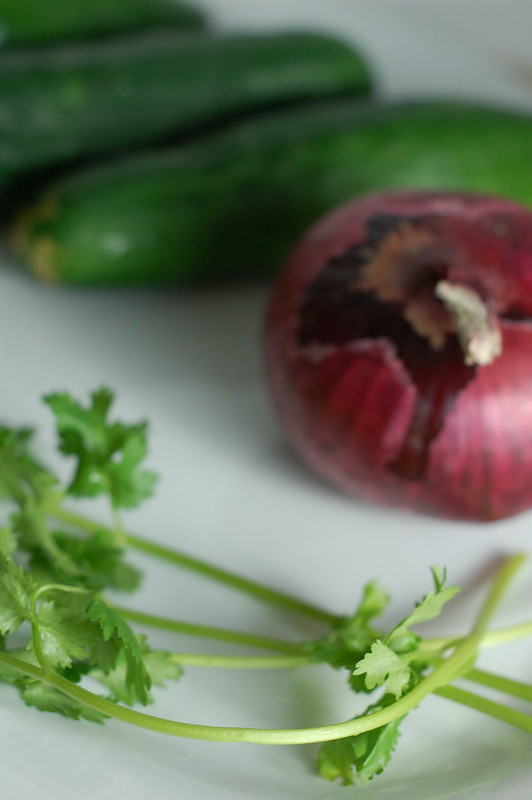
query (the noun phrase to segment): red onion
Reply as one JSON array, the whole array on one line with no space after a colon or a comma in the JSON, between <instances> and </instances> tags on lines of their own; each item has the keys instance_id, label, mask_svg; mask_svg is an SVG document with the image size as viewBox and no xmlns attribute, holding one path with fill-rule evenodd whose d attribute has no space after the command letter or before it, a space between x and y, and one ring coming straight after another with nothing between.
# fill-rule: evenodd
<instances>
[{"instance_id":1,"label":"red onion","mask_svg":"<svg viewBox=\"0 0 532 800\"><path fill-rule=\"evenodd\" d=\"M323 218L299 243L273 287L266 324L266 365L273 401L288 439L309 465L337 485L362 499L454 518L488 521L516 514L532 506L532 212L501 198L453 193L403 192L374 195L346 204Z\"/></svg>"}]
</instances>

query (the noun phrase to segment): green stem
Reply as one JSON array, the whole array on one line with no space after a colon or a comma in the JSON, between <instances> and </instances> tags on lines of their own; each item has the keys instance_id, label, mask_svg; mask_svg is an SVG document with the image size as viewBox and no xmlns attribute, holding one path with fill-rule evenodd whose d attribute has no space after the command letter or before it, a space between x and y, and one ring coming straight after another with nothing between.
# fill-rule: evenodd
<instances>
[{"instance_id":1,"label":"green stem","mask_svg":"<svg viewBox=\"0 0 532 800\"><path fill-rule=\"evenodd\" d=\"M488 596L482 606L477 618L473 629L473 633L484 633L499 603L502 596L515 573L527 559L526 554L517 554L507 558L499 569L496 578L492 585Z\"/></svg>"},{"instance_id":2,"label":"green stem","mask_svg":"<svg viewBox=\"0 0 532 800\"><path fill-rule=\"evenodd\" d=\"M515 557L507 560L497 574L487 598L481 607L471 634L458 644L451 655L439 664L408 693L395 702L377 712L340 723L310 728L288 729L270 729L209 726L173 721L125 708L102 698L63 678L53 671L40 668L0 652L0 661L24 674L44 682L90 708L103 714L139 727L175 736L213 741L242 742L291 745L329 741L357 735L380 727L405 715L419 704L424 697L434 692L495 716L532 733L532 723L523 715L448 685L458 677L470 671L471 662L475 659L484 629L509 581L523 559Z\"/></svg>"},{"instance_id":3,"label":"green stem","mask_svg":"<svg viewBox=\"0 0 532 800\"><path fill-rule=\"evenodd\" d=\"M500 676L490 672L475 668L462 677L467 680L528 701L532 703L532 686L531 684Z\"/></svg>"},{"instance_id":4,"label":"green stem","mask_svg":"<svg viewBox=\"0 0 532 800\"><path fill-rule=\"evenodd\" d=\"M47 659L43 650L40 635L38 620L33 616L30 620L32 635L32 642L35 655L41 666L45 669L48 667Z\"/></svg>"},{"instance_id":5,"label":"green stem","mask_svg":"<svg viewBox=\"0 0 532 800\"><path fill-rule=\"evenodd\" d=\"M487 632L483 637L482 644L489 647L504 644L511 641L532 636L532 622L525 622Z\"/></svg>"},{"instance_id":6,"label":"green stem","mask_svg":"<svg viewBox=\"0 0 532 800\"><path fill-rule=\"evenodd\" d=\"M133 622L148 626L197 637L201 637L285 653L302 654L302 648L299 644L275 638L261 636L244 632L170 619L118 606L114 606L123 617Z\"/></svg>"},{"instance_id":7,"label":"green stem","mask_svg":"<svg viewBox=\"0 0 532 800\"><path fill-rule=\"evenodd\" d=\"M481 647L492 647L501 645L524 638L532 636L532 622L529 621L488 631L483 634L481 641ZM467 637L462 636L446 637L428 637L422 641L417 652L423 656L431 657L454 647Z\"/></svg>"},{"instance_id":8,"label":"green stem","mask_svg":"<svg viewBox=\"0 0 532 800\"><path fill-rule=\"evenodd\" d=\"M134 622L183 634L197 636L282 652L301 655L302 645L277 639L262 637L246 633L174 620L121 607L117 607L123 616ZM484 630L510 580L525 558L521 553L506 560L501 568L475 623L475 628L481 635L479 645L492 645L532 633L532 623L526 623L489 633ZM431 657L457 646L470 639L470 637L425 639L416 653L417 658L422 653Z\"/></svg>"},{"instance_id":9,"label":"green stem","mask_svg":"<svg viewBox=\"0 0 532 800\"><path fill-rule=\"evenodd\" d=\"M528 733L532 733L532 717L509 707L490 700L474 693L469 692L454 686L445 686L436 690L435 694L456 702L483 713L511 725Z\"/></svg>"},{"instance_id":10,"label":"green stem","mask_svg":"<svg viewBox=\"0 0 532 800\"><path fill-rule=\"evenodd\" d=\"M242 742L261 744L290 745L315 743L349 737L377 728L403 716L419 704L424 697L449 682L452 677L470 658L471 651L478 641L475 635L472 642L467 641L461 644L445 663L438 667L405 696L380 711L344 722L315 727L291 729L270 729L210 726L174 721L126 708L105 699L69 681L52 671L42 669L0 651L0 662L22 673L55 688L67 696L104 715L152 731L180 737L209 741Z\"/></svg>"},{"instance_id":11,"label":"green stem","mask_svg":"<svg viewBox=\"0 0 532 800\"><path fill-rule=\"evenodd\" d=\"M312 663L310 657L302 655L264 656L237 656L182 653L171 653L171 660L183 666L194 666L211 668L234 669L290 669Z\"/></svg>"},{"instance_id":12,"label":"green stem","mask_svg":"<svg viewBox=\"0 0 532 800\"><path fill-rule=\"evenodd\" d=\"M36 605L42 594L44 594L50 591L55 591L74 594L84 594L89 595L90 591L85 588L56 583L51 583L47 584L44 584L40 586L33 592L31 601L33 610L36 611Z\"/></svg>"},{"instance_id":13,"label":"green stem","mask_svg":"<svg viewBox=\"0 0 532 800\"><path fill-rule=\"evenodd\" d=\"M125 531L120 530L126 544L139 551L203 576L267 603L301 614L327 625L337 624L341 618L318 607L255 581L247 579L235 573L218 567L206 561L189 555L175 549L154 543ZM88 532L93 532L102 528L102 525L85 517L66 510L59 506L54 505L49 511L50 516Z\"/></svg>"}]
</instances>

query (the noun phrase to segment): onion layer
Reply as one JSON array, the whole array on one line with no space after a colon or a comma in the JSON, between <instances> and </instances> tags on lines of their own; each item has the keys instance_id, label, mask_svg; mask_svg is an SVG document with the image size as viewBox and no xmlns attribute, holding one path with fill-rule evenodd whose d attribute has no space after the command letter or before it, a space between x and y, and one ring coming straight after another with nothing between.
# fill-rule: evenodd
<instances>
[{"instance_id":1,"label":"onion layer","mask_svg":"<svg viewBox=\"0 0 532 800\"><path fill-rule=\"evenodd\" d=\"M397 192L364 197L341 207L322 219L299 243L274 286L267 315L265 345L267 373L274 405L287 437L306 462L320 474L359 498L448 517L489 521L510 516L532 507L532 212L500 198L454 193Z\"/></svg>"}]
</instances>

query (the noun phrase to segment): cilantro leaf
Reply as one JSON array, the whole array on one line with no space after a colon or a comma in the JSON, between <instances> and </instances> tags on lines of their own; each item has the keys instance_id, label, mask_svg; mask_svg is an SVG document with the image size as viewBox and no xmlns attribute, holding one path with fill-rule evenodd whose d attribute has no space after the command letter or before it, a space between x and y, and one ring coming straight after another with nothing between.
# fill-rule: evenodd
<instances>
[{"instance_id":1,"label":"cilantro leaf","mask_svg":"<svg viewBox=\"0 0 532 800\"><path fill-rule=\"evenodd\" d=\"M30 428L13 429L3 426L0 429L0 498L18 502L23 497L32 492L39 496L51 486L57 483L57 479L36 460L30 452L29 445L33 432Z\"/></svg>"},{"instance_id":2,"label":"cilantro leaf","mask_svg":"<svg viewBox=\"0 0 532 800\"><path fill-rule=\"evenodd\" d=\"M10 527L0 528L0 554L7 556L13 555L17 548L17 541L12 528Z\"/></svg>"},{"instance_id":3,"label":"cilantro leaf","mask_svg":"<svg viewBox=\"0 0 532 800\"><path fill-rule=\"evenodd\" d=\"M104 639L110 646L101 650L98 663L104 673L109 673L116 664L120 653L125 661L125 685L137 701L145 705L149 702L148 691L151 686L151 679L144 663L142 648L138 640L130 626L116 610L107 605L101 596L96 594L89 607L89 618L100 625Z\"/></svg>"},{"instance_id":4,"label":"cilantro leaf","mask_svg":"<svg viewBox=\"0 0 532 800\"><path fill-rule=\"evenodd\" d=\"M35 707L41 711L52 712L58 713L68 718L77 720L81 718L94 722L102 723L106 718L104 715L96 711L69 697L53 687L48 686L40 681L28 681L25 685L21 687L21 695L26 705Z\"/></svg>"},{"instance_id":5,"label":"cilantro leaf","mask_svg":"<svg viewBox=\"0 0 532 800\"><path fill-rule=\"evenodd\" d=\"M456 587L446 587L446 570L442 570L436 567L431 567L434 584L434 589L430 590L416 605L412 612L389 632L385 639L386 643L396 650L410 648L400 644L401 640L409 642L408 629L414 625L428 621L439 616L444 605L452 599L460 589ZM419 641L419 637L414 634L415 640Z\"/></svg>"},{"instance_id":6,"label":"cilantro leaf","mask_svg":"<svg viewBox=\"0 0 532 800\"><path fill-rule=\"evenodd\" d=\"M162 650L150 650L145 637L139 635L138 642L142 652L144 664L150 677L152 685L163 687L167 680L178 680L183 673L182 667L176 662L170 652ZM138 698L126 681L127 667L127 660L123 650L118 655L115 665L107 674L100 669L92 669L90 675L106 686L111 692L111 699L115 702L122 702L128 705L134 705Z\"/></svg>"},{"instance_id":7,"label":"cilantro leaf","mask_svg":"<svg viewBox=\"0 0 532 800\"><path fill-rule=\"evenodd\" d=\"M308 648L316 661L328 663L336 669L344 667L352 671L358 662L369 649L379 634L371 624L374 619L382 614L389 602L389 596L376 581L371 581L364 586L361 599L354 613L349 617L344 618L328 635L312 643ZM359 689L364 690L363 684Z\"/></svg>"},{"instance_id":8,"label":"cilantro leaf","mask_svg":"<svg viewBox=\"0 0 532 800\"><path fill-rule=\"evenodd\" d=\"M390 598L388 594L380 585L377 581L370 581L364 586L361 601L352 618L351 625L358 627L362 626L367 627L372 620L379 617L385 610L390 602Z\"/></svg>"},{"instance_id":9,"label":"cilantro leaf","mask_svg":"<svg viewBox=\"0 0 532 800\"><path fill-rule=\"evenodd\" d=\"M79 497L94 497L108 493L114 508L133 508L143 500L151 496L157 479L154 473L139 467L147 454L147 424L143 422L132 425L125 425L119 422L109 422L108 416L114 397L113 393L105 387L90 394L90 403L86 408L67 393L50 394L44 398L56 417L56 425L60 440L60 451L77 459L75 474L69 486L69 493Z\"/></svg>"},{"instance_id":10,"label":"cilantro leaf","mask_svg":"<svg viewBox=\"0 0 532 800\"><path fill-rule=\"evenodd\" d=\"M175 661L172 653L164 650L150 650L144 655L144 660L151 679L152 685L159 687L163 687L168 680L174 681L180 679L183 674L183 669L181 665Z\"/></svg>"},{"instance_id":11,"label":"cilantro leaf","mask_svg":"<svg viewBox=\"0 0 532 800\"><path fill-rule=\"evenodd\" d=\"M49 666L64 668L72 665L73 660L82 660L91 656L97 646L100 632L98 626L91 622L87 614L87 606L90 595L82 596L63 593L67 602L62 603L51 600L40 603L38 611L38 632L41 649Z\"/></svg>"},{"instance_id":12,"label":"cilantro leaf","mask_svg":"<svg viewBox=\"0 0 532 800\"><path fill-rule=\"evenodd\" d=\"M60 569L56 560L54 564L40 552L34 550L31 560L32 572L37 575L42 582L73 582L77 585L96 591L108 588L129 592L138 588L141 580L141 572L126 562L124 549L117 545L115 532L102 528L83 538L61 531L52 531L53 542L64 556L76 565L76 581L71 581L72 575Z\"/></svg>"},{"instance_id":13,"label":"cilantro leaf","mask_svg":"<svg viewBox=\"0 0 532 800\"><path fill-rule=\"evenodd\" d=\"M339 779L346 785L358 784L367 782L382 772L391 759L400 735L399 726L405 717L401 717L373 730L358 735L324 743L320 748L318 756L318 769L321 776L331 781ZM384 697L384 702L371 706L366 710L365 714L374 713L389 704L390 700Z\"/></svg>"},{"instance_id":14,"label":"cilantro leaf","mask_svg":"<svg viewBox=\"0 0 532 800\"><path fill-rule=\"evenodd\" d=\"M27 496L20 502L20 510L11 515L11 520L14 531L18 537L20 547L27 552L34 554L40 552L51 567L55 571L61 576L75 577L79 575L79 569L75 561L57 545L46 521L46 508L40 500L31 496Z\"/></svg>"},{"instance_id":15,"label":"cilantro leaf","mask_svg":"<svg viewBox=\"0 0 532 800\"><path fill-rule=\"evenodd\" d=\"M387 692L398 698L403 694L410 684L412 673L410 667L393 650L380 640L376 640L373 644L370 651L357 664L353 674L364 676L366 688L370 691L377 687L385 686Z\"/></svg>"},{"instance_id":16,"label":"cilantro leaf","mask_svg":"<svg viewBox=\"0 0 532 800\"><path fill-rule=\"evenodd\" d=\"M36 586L33 579L19 566L14 563L10 558L0 555L0 634L4 635L12 633L28 618L28 610L31 594Z\"/></svg>"}]
</instances>

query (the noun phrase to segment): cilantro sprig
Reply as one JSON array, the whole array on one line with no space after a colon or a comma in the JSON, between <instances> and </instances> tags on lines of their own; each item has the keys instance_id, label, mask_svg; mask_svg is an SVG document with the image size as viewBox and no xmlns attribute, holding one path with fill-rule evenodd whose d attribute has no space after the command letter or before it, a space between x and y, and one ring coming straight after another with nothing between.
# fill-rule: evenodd
<instances>
[{"instance_id":1,"label":"cilantro sprig","mask_svg":"<svg viewBox=\"0 0 532 800\"><path fill-rule=\"evenodd\" d=\"M532 702L532 686L477 668L479 648L532 635L532 622L489 632L492 617L523 556L510 556L501 565L469 634L458 637L426 638L416 628L440 615L459 589L447 585L446 569L431 567L432 586L405 617L386 630L378 622L391 603L388 593L374 580L366 584L354 613L343 617L202 560L126 532L117 512L133 508L153 494L157 476L143 465L148 453L147 422L125 424L112 418L113 393L104 388L93 392L85 405L66 393L49 394L45 399L55 418L59 453L73 466L70 478L63 482L35 456L31 430L0 427L0 632L0 679L17 689L25 703L40 710L100 723L110 717L160 733L208 740L284 744L321 743L317 768L324 778L350 784L368 782L385 769L399 741L402 724L425 697L432 693L532 733L532 717L517 709L455 685L458 678ZM257 669L298 667L318 662L344 672L354 694L368 697L365 712L323 727L274 730L197 725L160 718L133 708L151 702L152 691L182 677L184 666ZM276 606L299 613L325 626L323 636L308 642L291 642L246 632L166 618L126 608L109 600L108 592L131 592L139 585L140 573L126 561L130 548L158 558ZM131 626L158 627L181 634L206 637L278 654L214 655L153 650L145 633ZM111 521L104 525L76 512L77 498L108 497Z\"/></svg>"},{"instance_id":2,"label":"cilantro sprig","mask_svg":"<svg viewBox=\"0 0 532 800\"><path fill-rule=\"evenodd\" d=\"M84 406L67 393L48 394L44 399L55 415L58 434L60 452L75 459L76 465L73 477L68 487L68 492L75 497L92 497L107 495L115 509L124 508L133 508L153 494L157 476L150 470L140 467L147 454L147 422L130 425L108 420L114 394L107 388L102 388L90 394L90 404Z\"/></svg>"}]
</instances>

